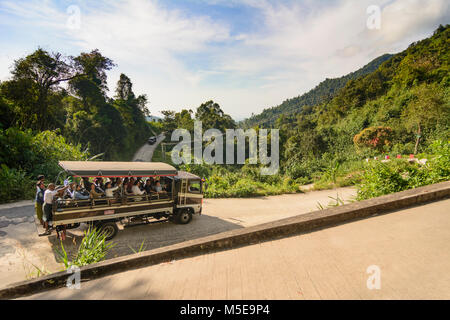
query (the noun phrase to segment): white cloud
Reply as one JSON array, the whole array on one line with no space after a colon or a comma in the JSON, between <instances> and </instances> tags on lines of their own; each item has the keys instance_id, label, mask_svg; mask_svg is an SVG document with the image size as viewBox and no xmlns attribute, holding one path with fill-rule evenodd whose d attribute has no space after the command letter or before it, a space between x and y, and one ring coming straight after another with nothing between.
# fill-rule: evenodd
<instances>
[{"instance_id":1,"label":"white cloud","mask_svg":"<svg viewBox=\"0 0 450 320\"><path fill-rule=\"evenodd\" d=\"M208 99L216 99L228 113L240 118L274 105L314 87L322 80L328 77L337 77L357 69L383 53L403 50L408 44L431 34L438 24L448 22L449 16L447 0L337 0L326 2L311 1L221 0L196 0L211 4L218 4L237 7L246 6L253 8L254 17L261 26L248 32L238 30L237 35L231 35L232 26L224 18L218 22L205 15L168 8L164 1L124 0L113 2L104 0L94 5L90 2L80 2L81 16L80 30L71 30L65 27L68 16L64 9L58 8L53 1L38 2L33 0L20 5L10 0L0 2L0 23L21 28L28 25L40 32L48 32L48 39L52 39L53 50L61 50L58 44L63 47L72 46L74 51L98 49L119 64L109 75L110 88L114 87L120 72L126 73L134 81L136 92L149 94L152 113L168 108L179 109L183 107L195 108ZM380 30L368 30L366 26L368 5L379 5L382 9L382 26ZM6 58L19 51L12 42L2 48L0 77L4 78ZM43 44L31 42L34 47Z\"/></svg>"}]
</instances>

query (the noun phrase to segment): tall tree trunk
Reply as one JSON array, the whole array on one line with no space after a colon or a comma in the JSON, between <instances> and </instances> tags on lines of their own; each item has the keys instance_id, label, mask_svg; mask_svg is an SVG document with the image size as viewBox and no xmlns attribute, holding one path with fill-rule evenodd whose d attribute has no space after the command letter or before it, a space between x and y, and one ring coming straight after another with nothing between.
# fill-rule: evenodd
<instances>
[{"instance_id":1,"label":"tall tree trunk","mask_svg":"<svg viewBox=\"0 0 450 320\"><path fill-rule=\"evenodd\" d=\"M414 155L418 154L417 153L418 147L421 137L421 127L419 123L418 125L418 129L416 142L414 151Z\"/></svg>"}]
</instances>

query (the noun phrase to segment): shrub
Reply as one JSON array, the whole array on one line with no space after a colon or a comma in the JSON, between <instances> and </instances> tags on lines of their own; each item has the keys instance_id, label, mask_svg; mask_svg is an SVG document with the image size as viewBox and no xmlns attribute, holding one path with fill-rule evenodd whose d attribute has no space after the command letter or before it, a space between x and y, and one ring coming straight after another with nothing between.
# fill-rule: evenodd
<instances>
[{"instance_id":1,"label":"shrub","mask_svg":"<svg viewBox=\"0 0 450 320\"><path fill-rule=\"evenodd\" d=\"M363 174L362 182L358 187L358 200L367 199L401 191L407 189L408 183L403 175L409 165L407 162L394 160L395 164L376 162L372 164L369 164Z\"/></svg>"},{"instance_id":2,"label":"shrub","mask_svg":"<svg viewBox=\"0 0 450 320\"><path fill-rule=\"evenodd\" d=\"M32 181L23 170L11 169L4 164L1 164L0 171L0 202L6 202L26 198L30 198L34 196L35 188Z\"/></svg>"},{"instance_id":3,"label":"shrub","mask_svg":"<svg viewBox=\"0 0 450 320\"><path fill-rule=\"evenodd\" d=\"M292 163L288 163L286 170L286 174L290 177L294 179L302 178L306 178L310 179L318 172L322 171L324 167L323 161L316 159L311 159L309 160L304 160L300 162Z\"/></svg>"},{"instance_id":4,"label":"shrub","mask_svg":"<svg viewBox=\"0 0 450 320\"><path fill-rule=\"evenodd\" d=\"M430 174L431 183L435 183L450 180L450 142L446 142L438 140L431 144L428 150L433 156L427 164Z\"/></svg>"},{"instance_id":5,"label":"shrub","mask_svg":"<svg viewBox=\"0 0 450 320\"><path fill-rule=\"evenodd\" d=\"M362 176L362 180L358 187L358 200L367 199L387 194L440 182L450 180L450 142L436 141L429 147L429 152L432 153L431 157L425 165L421 165L416 163L410 163L399 158L387 163L376 162L368 165Z\"/></svg>"},{"instance_id":6,"label":"shrub","mask_svg":"<svg viewBox=\"0 0 450 320\"><path fill-rule=\"evenodd\" d=\"M40 174L44 174L48 181L53 181L61 170L58 165L58 161L65 160L86 160L90 154L81 151L81 146L75 146L67 143L64 137L60 136L54 131L44 131L35 135L29 130L23 131L13 127L4 130L0 130L0 161L3 165L0 173L1 177L0 186L0 202L22 199L28 199L32 197L35 189L32 182Z\"/></svg>"},{"instance_id":7,"label":"shrub","mask_svg":"<svg viewBox=\"0 0 450 320\"><path fill-rule=\"evenodd\" d=\"M379 127L370 127L365 129L358 134L354 136L353 140L356 147L360 149L366 148L370 148L376 150L380 152L384 151L386 147L390 146L392 138L392 129L388 127L377 126Z\"/></svg>"},{"instance_id":8,"label":"shrub","mask_svg":"<svg viewBox=\"0 0 450 320\"><path fill-rule=\"evenodd\" d=\"M45 131L38 134L32 139L33 145L32 149L36 158L32 171L33 176L37 176L39 174L44 174L49 177L56 177L61 170L58 164L59 161L70 160L86 160L89 155L87 152L82 152L80 145L76 146L67 143L64 137L53 131Z\"/></svg>"}]
</instances>

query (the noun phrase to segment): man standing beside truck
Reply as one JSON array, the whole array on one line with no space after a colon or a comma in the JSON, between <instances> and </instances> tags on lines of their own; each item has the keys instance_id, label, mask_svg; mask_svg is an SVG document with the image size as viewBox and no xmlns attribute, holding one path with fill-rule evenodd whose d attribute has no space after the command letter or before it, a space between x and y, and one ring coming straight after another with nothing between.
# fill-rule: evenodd
<instances>
[{"instance_id":1,"label":"man standing beside truck","mask_svg":"<svg viewBox=\"0 0 450 320\"><path fill-rule=\"evenodd\" d=\"M52 211L53 201L54 197L58 192L63 191L69 187L68 185L62 188L60 188L55 190L56 186L52 183L50 183L47 190L45 191L44 195L43 216L44 226L46 230L44 234L45 235L51 234L50 233L50 229L52 225L53 216L52 215Z\"/></svg>"}]
</instances>

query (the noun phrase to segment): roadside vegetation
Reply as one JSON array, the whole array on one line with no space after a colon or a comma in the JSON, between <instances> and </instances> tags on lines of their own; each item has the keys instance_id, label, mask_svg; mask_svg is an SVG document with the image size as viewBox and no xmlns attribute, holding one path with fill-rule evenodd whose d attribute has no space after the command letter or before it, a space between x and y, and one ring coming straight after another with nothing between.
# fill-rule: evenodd
<instances>
[{"instance_id":1,"label":"roadside vegetation","mask_svg":"<svg viewBox=\"0 0 450 320\"><path fill-rule=\"evenodd\" d=\"M362 200L423 186L450 180L450 142L436 141L427 149L430 153L421 155L429 160L425 163L413 162L411 163L402 159L395 159L389 162L375 162L367 164L358 187L358 200Z\"/></svg>"},{"instance_id":2,"label":"roadside vegetation","mask_svg":"<svg viewBox=\"0 0 450 320\"><path fill-rule=\"evenodd\" d=\"M204 196L208 198L238 198L260 196L276 195L290 193L296 193L301 192L299 187L303 183L282 174L270 175L260 175L260 166L247 164L242 166L230 165L182 165L180 169L196 174L205 179L205 191Z\"/></svg>"},{"instance_id":3,"label":"roadside vegetation","mask_svg":"<svg viewBox=\"0 0 450 320\"><path fill-rule=\"evenodd\" d=\"M103 56L98 50L82 53L75 57L67 57L58 52L49 52L40 48L31 54L15 60L12 64L10 80L0 82L0 203L21 199L31 199L35 189L33 185L38 174L45 174L47 182L54 182L57 174L57 160L84 160L100 154L102 160L129 160L137 149L144 144L151 134L150 128L157 129L157 125L149 126L145 117L149 115L146 95L135 96L132 82L125 74L121 74L112 98L107 96L108 87L106 72L116 66L111 59Z\"/></svg>"},{"instance_id":4,"label":"roadside vegetation","mask_svg":"<svg viewBox=\"0 0 450 320\"><path fill-rule=\"evenodd\" d=\"M70 267L75 266L79 267L84 266L95 263L105 260L106 256L110 249L114 247L115 243L111 241L106 242L106 235L100 232L94 228L90 228L84 232L84 236L76 253L71 257L65 249L63 244L61 240L61 249L56 251L59 257L59 262L64 264L65 269L69 269Z\"/></svg>"},{"instance_id":5,"label":"roadside vegetation","mask_svg":"<svg viewBox=\"0 0 450 320\"><path fill-rule=\"evenodd\" d=\"M35 134L31 129L23 130L13 127L4 130L0 129L0 145L5 147L0 149L0 203L15 200L33 198L36 192L35 179L39 174L45 174L48 179L55 179L60 170L58 166L58 161L65 160L86 160L90 154L86 150L82 150L81 145L75 146L67 143L65 138L54 131L43 131Z\"/></svg>"},{"instance_id":6,"label":"roadside vegetation","mask_svg":"<svg viewBox=\"0 0 450 320\"><path fill-rule=\"evenodd\" d=\"M268 110L236 125L242 128L259 130L268 126L280 130L280 173L272 178L258 177L250 165L211 169L207 166L200 168L193 166L187 168L208 179L207 197L253 196L297 191L299 185L313 183L316 190L355 185L360 189L359 198L363 199L387 193L399 191L450 179L445 170L437 168L436 161L445 162L438 168L444 168L447 164L443 155L450 139L450 79L449 75L450 47L450 25L439 27L430 38L414 43L407 50L392 56L383 56L358 72L333 81L326 81L317 88L304 96L286 101L279 107ZM172 127L190 127L193 122L192 112L186 110L170 118ZM426 165L414 164L407 161L412 153L415 158L430 160ZM403 159L383 163L379 162L387 156L394 160L399 154ZM220 110L211 109L215 119L222 117ZM319 98L322 91L327 97ZM205 130L214 126L203 126Z\"/></svg>"}]
</instances>

